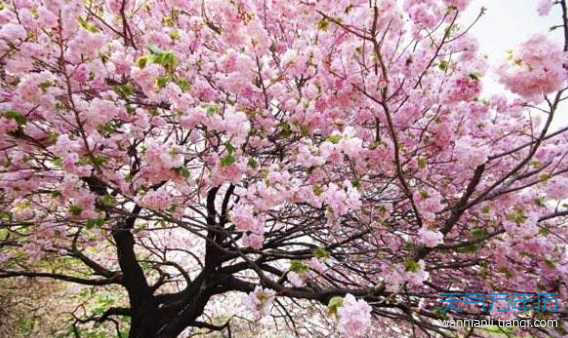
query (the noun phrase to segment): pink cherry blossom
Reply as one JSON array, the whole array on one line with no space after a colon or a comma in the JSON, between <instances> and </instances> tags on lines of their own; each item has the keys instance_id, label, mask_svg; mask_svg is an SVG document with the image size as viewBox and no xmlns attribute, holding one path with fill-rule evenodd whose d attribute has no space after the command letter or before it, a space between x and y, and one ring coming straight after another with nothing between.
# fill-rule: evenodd
<instances>
[{"instance_id":1,"label":"pink cherry blossom","mask_svg":"<svg viewBox=\"0 0 568 338\"><path fill-rule=\"evenodd\" d=\"M477 96L481 91L481 81L467 77L458 77L453 79L453 83L449 84L445 94L447 102L458 102L470 100Z\"/></svg>"},{"instance_id":2,"label":"pink cherry blossom","mask_svg":"<svg viewBox=\"0 0 568 338\"><path fill-rule=\"evenodd\" d=\"M231 220L239 230L249 231L253 233L259 235L263 233L263 226L261 218L257 215L255 215L253 207L249 205L241 204L237 204L230 213Z\"/></svg>"},{"instance_id":3,"label":"pink cherry blossom","mask_svg":"<svg viewBox=\"0 0 568 338\"><path fill-rule=\"evenodd\" d=\"M91 102L89 107L84 115L87 120L89 125L95 128L105 124L117 116L118 112L118 109L113 102L105 100L96 99Z\"/></svg>"},{"instance_id":4,"label":"pink cherry blossom","mask_svg":"<svg viewBox=\"0 0 568 338\"><path fill-rule=\"evenodd\" d=\"M537 10L538 14L542 16L545 16L549 14L554 4L555 3L551 0L540 0L538 5Z\"/></svg>"},{"instance_id":5,"label":"pink cherry blossom","mask_svg":"<svg viewBox=\"0 0 568 338\"><path fill-rule=\"evenodd\" d=\"M549 180L546 184L546 192L551 199L556 199L560 200L568 198L568 178L561 176L555 176Z\"/></svg>"},{"instance_id":6,"label":"pink cherry blossom","mask_svg":"<svg viewBox=\"0 0 568 338\"><path fill-rule=\"evenodd\" d=\"M325 194L324 201L330 208L333 215L338 216L346 214L350 210L357 210L360 206L360 195L358 191L350 185L347 189L342 189L338 186L334 184L330 184Z\"/></svg>"},{"instance_id":7,"label":"pink cherry blossom","mask_svg":"<svg viewBox=\"0 0 568 338\"><path fill-rule=\"evenodd\" d=\"M37 24L41 27L46 28L50 28L54 27L57 23L57 16L51 11L47 8L43 6L42 6L38 8L38 20Z\"/></svg>"},{"instance_id":8,"label":"pink cherry blossom","mask_svg":"<svg viewBox=\"0 0 568 338\"><path fill-rule=\"evenodd\" d=\"M456 142L455 151L456 156L459 163L465 167L474 169L479 166L483 164L487 161L490 154L490 148L486 145L480 140L474 140L470 138L461 138Z\"/></svg>"},{"instance_id":9,"label":"pink cherry blossom","mask_svg":"<svg viewBox=\"0 0 568 338\"><path fill-rule=\"evenodd\" d=\"M423 227L418 232L418 240L420 244L422 244L427 247L434 247L442 243L443 243L443 234L438 231L433 231Z\"/></svg>"},{"instance_id":10,"label":"pink cherry blossom","mask_svg":"<svg viewBox=\"0 0 568 338\"><path fill-rule=\"evenodd\" d=\"M289 271L287 274L287 278L290 283L295 287L302 287L306 284L305 283L301 276L297 273L293 271Z\"/></svg>"},{"instance_id":11,"label":"pink cherry blossom","mask_svg":"<svg viewBox=\"0 0 568 338\"><path fill-rule=\"evenodd\" d=\"M0 37L1 39L5 39L11 41L19 40L23 40L25 39L27 35L26 31L21 25L10 23L9 23L0 28Z\"/></svg>"},{"instance_id":12,"label":"pink cherry blossom","mask_svg":"<svg viewBox=\"0 0 568 338\"><path fill-rule=\"evenodd\" d=\"M305 263L307 265L316 272L319 273L323 273L328 269L326 265L321 261L318 259L314 257L313 257Z\"/></svg>"},{"instance_id":13,"label":"pink cherry blossom","mask_svg":"<svg viewBox=\"0 0 568 338\"><path fill-rule=\"evenodd\" d=\"M338 330L344 337L358 337L364 335L371 325L371 314L372 308L363 300L357 300L352 294L348 294L344 297L342 306L339 308L338 313L339 319L337 325Z\"/></svg>"},{"instance_id":14,"label":"pink cherry blossom","mask_svg":"<svg viewBox=\"0 0 568 338\"><path fill-rule=\"evenodd\" d=\"M244 234L242 238L242 242L243 246L248 247L250 247L258 250L262 248L263 244L264 238L262 234L251 233L249 234Z\"/></svg>"},{"instance_id":15,"label":"pink cherry blossom","mask_svg":"<svg viewBox=\"0 0 568 338\"><path fill-rule=\"evenodd\" d=\"M168 209L172 202L171 196L166 192L162 190L157 191L150 191L139 200L140 204L150 209L162 211Z\"/></svg>"},{"instance_id":16,"label":"pink cherry blossom","mask_svg":"<svg viewBox=\"0 0 568 338\"><path fill-rule=\"evenodd\" d=\"M445 0L446 3L451 6L455 6L458 10L462 11L465 10L471 1L472 0Z\"/></svg>"},{"instance_id":17,"label":"pink cherry blossom","mask_svg":"<svg viewBox=\"0 0 568 338\"><path fill-rule=\"evenodd\" d=\"M566 54L560 45L543 34L536 34L521 45L518 51L514 51L510 56L510 60L499 67L497 71L501 82L514 93L530 98L537 99L541 96L559 89L565 85L566 75L566 71L564 67L566 63Z\"/></svg>"},{"instance_id":18,"label":"pink cherry blossom","mask_svg":"<svg viewBox=\"0 0 568 338\"><path fill-rule=\"evenodd\" d=\"M254 291L248 294L245 300L245 305L253 312L255 319L259 319L266 316L270 314L272 303L275 297L275 293L271 290L267 289L257 286Z\"/></svg>"},{"instance_id":19,"label":"pink cherry blossom","mask_svg":"<svg viewBox=\"0 0 568 338\"><path fill-rule=\"evenodd\" d=\"M449 330L441 327L435 291L557 293L560 307L568 300L565 278L567 271L568 129L565 122L568 67L562 34L537 31L508 54L502 63L482 54L487 42L476 38L468 12L471 0L246 0L170 1L144 0L4 0L0 14L0 253L1 303L18 303L7 309L0 335L10 336L13 323L30 321L30 313L43 315L32 333L38 336L63 336L72 325L76 331L103 337L116 335L173 338L202 334L243 337L301 336L388 337L433 337ZM541 338L562 335L547 328L517 328L514 334ZM36 297L28 301L15 286L23 281ZM498 93L487 83L495 77L511 93ZM541 1L538 13L546 16L557 1ZM467 314L484 317L472 304L461 304ZM561 33L565 24L559 16L550 18ZM66 297L44 294L44 289L64 292ZM561 322L561 311L545 315ZM493 314L513 319L521 313ZM475 329L471 336L486 334Z\"/></svg>"}]
</instances>

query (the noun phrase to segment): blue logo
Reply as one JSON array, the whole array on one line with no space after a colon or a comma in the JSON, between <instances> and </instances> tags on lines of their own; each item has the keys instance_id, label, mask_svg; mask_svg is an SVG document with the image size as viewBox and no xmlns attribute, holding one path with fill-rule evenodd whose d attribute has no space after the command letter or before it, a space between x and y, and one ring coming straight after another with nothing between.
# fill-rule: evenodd
<instances>
[{"instance_id":1,"label":"blue logo","mask_svg":"<svg viewBox=\"0 0 568 338\"><path fill-rule=\"evenodd\" d=\"M558 312L558 299L549 296L557 296L559 293L539 293L536 304L534 298L535 294L514 293L512 298L510 297L511 293L465 293L463 300L458 298L458 297L462 296L462 293L441 293L441 296L449 296L449 299L441 300L442 303L447 303L447 307L440 312L443 313L451 309L452 309L459 313L463 312L455 306L456 303L475 304L479 304L484 312L490 312L493 308L494 304L498 302L506 302L507 308L506 310L497 310L497 312L509 312L511 309L516 310L536 310L536 312ZM489 307L486 307L487 303L485 302L486 296L491 296L491 302ZM551 309L553 305L555 309ZM549 304L553 302L554 304Z\"/></svg>"}]
</instances>

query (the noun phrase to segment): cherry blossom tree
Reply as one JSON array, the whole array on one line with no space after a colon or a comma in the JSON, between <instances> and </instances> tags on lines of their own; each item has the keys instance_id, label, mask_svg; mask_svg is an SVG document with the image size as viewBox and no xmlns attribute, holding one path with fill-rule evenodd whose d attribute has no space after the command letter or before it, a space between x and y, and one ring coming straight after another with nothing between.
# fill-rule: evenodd
<instances>
[{"instance_id":1,"label":"cherry blossom tree","mask_svg":"<svg viewBox=\"0 0 568 338\"><path fill-rule=\"evenodd\" d=\"M515 331L541 337L567 337L567 288L568 192L568 127L552 128L567 97L568 13L566 1L543 0L537 7L540 15L557 15L565 44L558 43L545 32L537 32L519 47L493 60L481 56L469 22L460 18L470 0L147 0L13 0L0 3L0 279L59 281L68 287L69 301L83 289L94 295L112 291L117 301L102 302L103 309L79 305L70 318L69 337L82 337L82 328L103 325L110 336L138 338L175 338L198 334L228 337L252 337L259 322L276 333L304 337L483 337L483 330L442 327L444 318L559 319L557 328L524 328ZM479 304L460 304L462 312L443 312L439 294L451 292L557 293L558 312L480 310ZM488 93L481 88L485 78L494 76L507 88L508 93Z\"/></svg>"}]
</instances>

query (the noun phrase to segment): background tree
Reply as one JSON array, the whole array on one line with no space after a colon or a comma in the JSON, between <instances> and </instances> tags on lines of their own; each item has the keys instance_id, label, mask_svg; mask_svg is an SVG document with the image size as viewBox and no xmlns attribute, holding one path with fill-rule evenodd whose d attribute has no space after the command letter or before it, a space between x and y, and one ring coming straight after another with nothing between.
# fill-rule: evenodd
<instances>
[{"instance_id":1,"label":"background tree","mask_svg":"<svg viewBox=\"0 0 568 338\"><path fill-rule=\"evenodd\" d=\"M249 337L247 322L273 316L275 332L305 337L456 336L456 329L442 327L440 292L558 293L558 313L491 311L498 318L560 319L560 327L525 329L535 336L566 336L567 217L568 177L566 127L553 132L550 127L567 96L566 50L543 34L533 36L492 70L512 93L491 96L482 93L482 77L491 70L468 31L473 23L459 20L469 0L320 0L150 1L14 0L0 5L0 161L4 164L0 172L0 278L46 278L83 286L96 295L114 290L116 301L76 309L69 335L80 337L95 323L108 323L109 332L122 337L126 328L131 338L169 338L198 334ZM455 318L488 318L476 304L460 304L461 311L448 314ZM563 31L568 45L567 2L556 1ZM485 333L461 328L461 333L474 338ZM538 9L545 14L554 4L545 0Z\"/></svg>"}]
</instances>

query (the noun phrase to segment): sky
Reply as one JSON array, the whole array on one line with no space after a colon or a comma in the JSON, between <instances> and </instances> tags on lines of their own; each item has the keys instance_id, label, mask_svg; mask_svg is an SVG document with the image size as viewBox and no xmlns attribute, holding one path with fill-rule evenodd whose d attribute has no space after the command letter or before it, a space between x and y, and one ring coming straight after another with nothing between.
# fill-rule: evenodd
<instances>
[{"instance_id":1,"label":"sky","mask_svg":"<svg viewBox=\"0 0 568 338\"><path fill-rule=\"evenodd\" d=\"M475 19L483 6L487 9L485 14L476 25L472 28L472 32L479 40L480 51L487 56L492 65L507 57L507 51L514 49L521 43L529 38L532 34L545 32L549 32L550 27L556 26L562 22L561 6L555 5L549 15L545 17L539 16L536 10L540 0L473 0L462 18L462 25L467 25ZM568 125L568 105L564 105L555 117L554 129ZM486 91L491 93L501 91L505 89L490 77L484 83ZM562 43L563 39L561 29L550 32L550 36Z\"/></svg>"}]
</instances>

